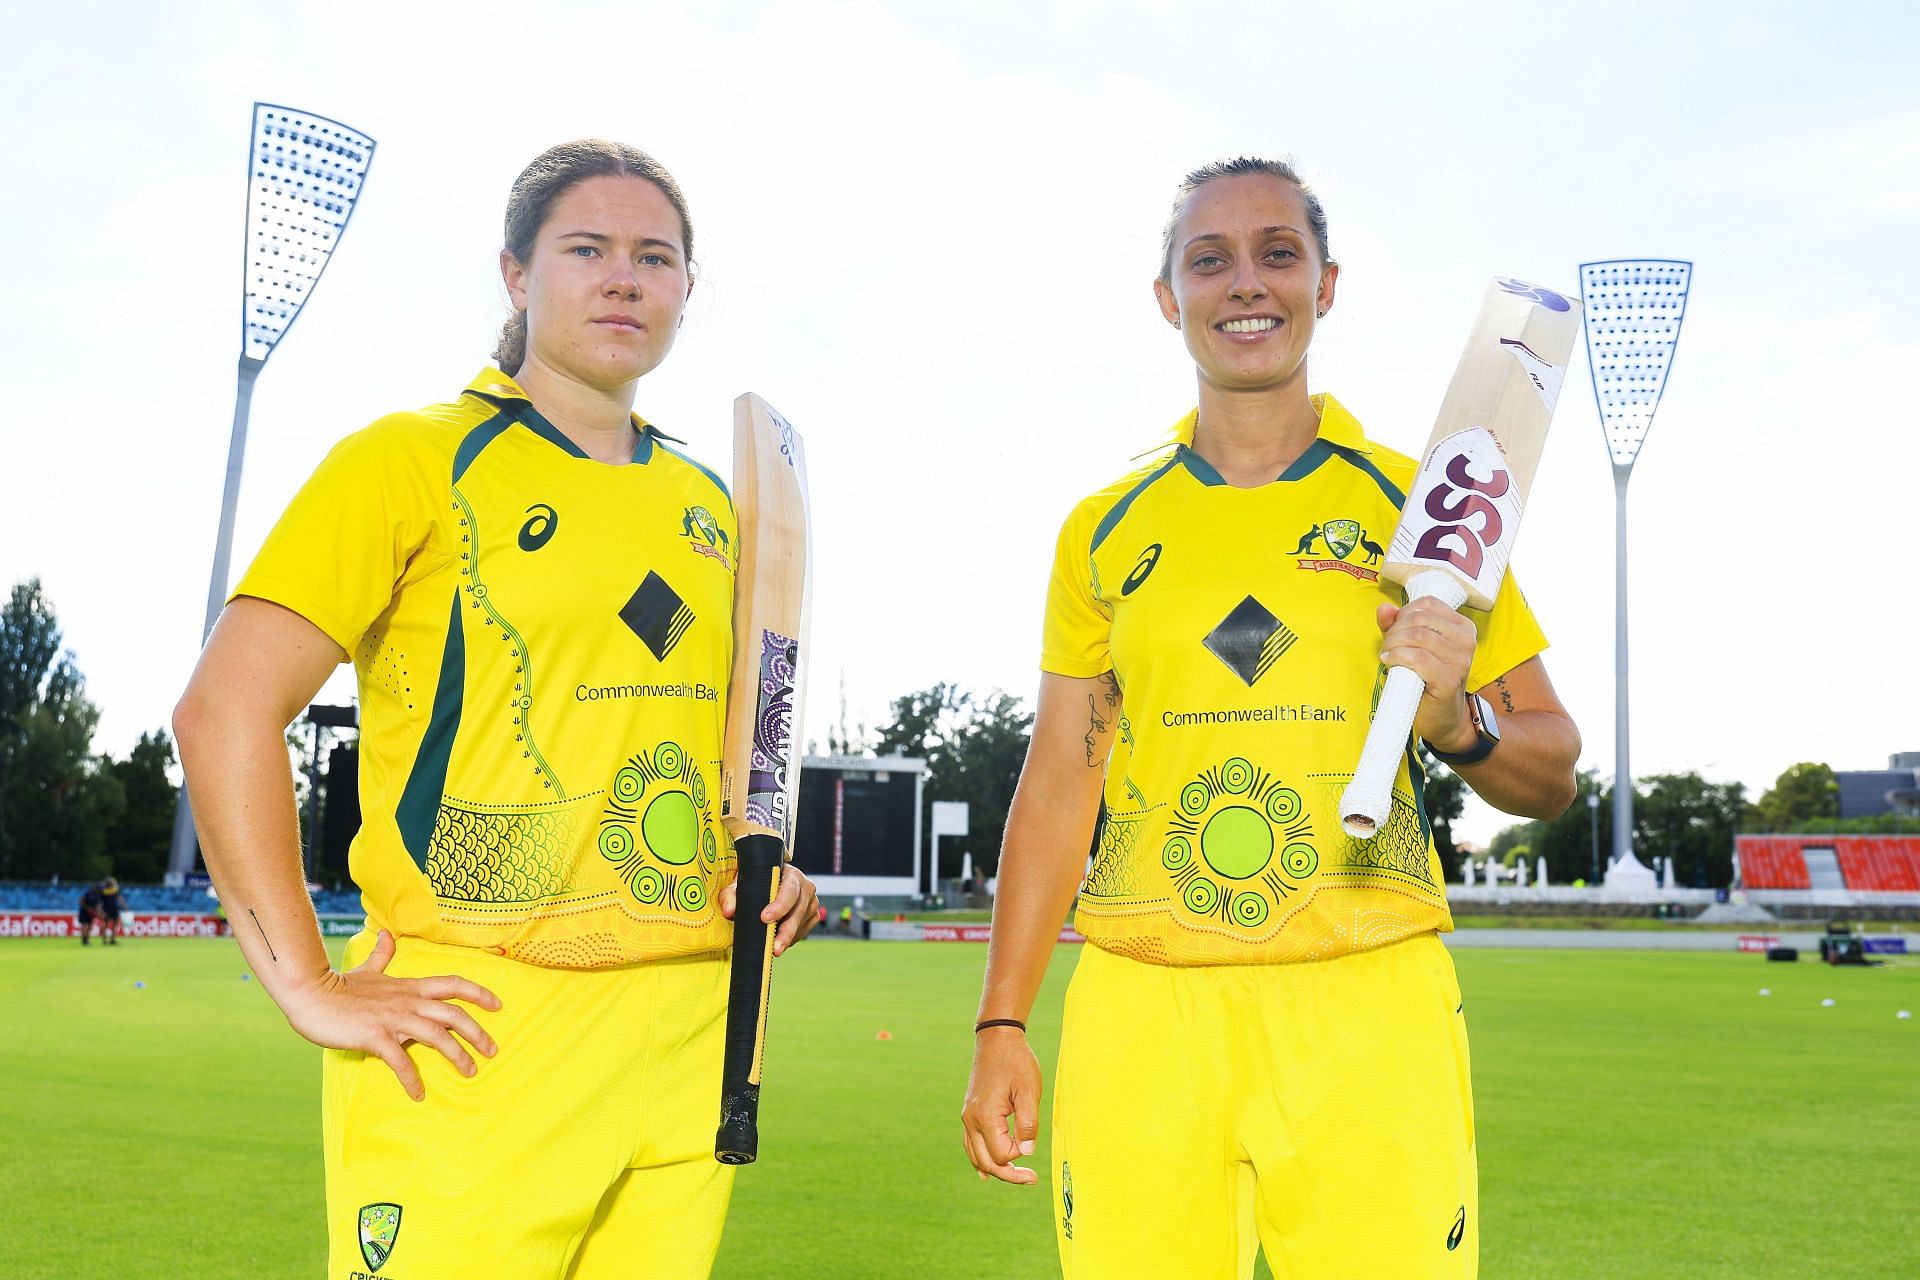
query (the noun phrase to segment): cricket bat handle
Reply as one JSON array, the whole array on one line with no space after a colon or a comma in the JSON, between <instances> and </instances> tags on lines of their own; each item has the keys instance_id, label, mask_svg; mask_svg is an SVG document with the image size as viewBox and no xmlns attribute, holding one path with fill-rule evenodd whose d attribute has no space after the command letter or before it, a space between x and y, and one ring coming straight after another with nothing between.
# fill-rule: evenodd
<instances>
[{"instance_id":1,"label":"cricket bat handle","mask_svg":"<svg viewBox=\"0 0 1920 1280\"><path fill-rule=\"evenodd\" d=\"M734 932L722 1078L721 1118L715 1141L715 1158L722 1163L741 1166L757 1159L757 1124L775 927L762 920L762 913L777 892L785 855L781 840L771 835L747 835L735 840L737 868Z\"/></svg>"},{"instance_id":2,"label":"cricket bat handle","mask_svg":"<svg viewBox=\"0 0 1920 1280\"><path fill-rule=\"evenodd\" d=\"M1392 808L1392 789L1425 689L1424 681L1410 668L1389 668L1353 778L1341 797L1341 824L1348 835L1361 840L1371 839L1386 823ZM1407 601L1432 596L1456 611L1467 597L1464 585L1449 572L1424 569L1407 582Z\"/></svg>"}]
</instances>

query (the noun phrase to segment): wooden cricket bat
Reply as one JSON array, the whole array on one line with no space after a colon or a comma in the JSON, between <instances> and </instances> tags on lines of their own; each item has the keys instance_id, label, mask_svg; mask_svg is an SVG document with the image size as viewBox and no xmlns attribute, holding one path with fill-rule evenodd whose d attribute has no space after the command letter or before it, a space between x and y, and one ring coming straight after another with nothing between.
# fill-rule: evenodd
<instances>
[{"instance_id":1,"label":"wooden cricket bat","mask_svg":"<svg viewBox=\"0 0 1920 1280\"><path fill-rule=\"evenodd\" d=\"M768 403L749 392L735 400L734 500L738 526L733 652L721 770L721 821L733 842L737 860L737 895L716 1159L734 1165L754 1162L774 930L759 917L776 892L791 846L802 753L800 712L806 641L810 544L804 452L800 436Z\"/></svg>"},{"instance_id":2,"label":"wooden cricket bat","mask_svg":"<svg viewBox=\"0 0 1920 1280\"><path fill-rule=\"evenodd\" d=\"M1556 291L1500 277L1489 287L1468 344L1456 369L1382 568L1382 577L1404 585L1408 600L1432 595L1453 608L1490 609L1506 568L1581 318L1581 303ZM1356 838L1369 839L1384 825L1392 809L1392 788L1425 687L1411 669L1389 669L1360 760L1340 803L1344 830Z\"/></svg>"}]
</instances>

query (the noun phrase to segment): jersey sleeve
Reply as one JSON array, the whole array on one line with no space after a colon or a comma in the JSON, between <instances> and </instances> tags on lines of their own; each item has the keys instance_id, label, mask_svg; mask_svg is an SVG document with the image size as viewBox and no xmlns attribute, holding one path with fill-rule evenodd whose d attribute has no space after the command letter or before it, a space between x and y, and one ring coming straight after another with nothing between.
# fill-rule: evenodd
<instances>
[{"instance_id":1,"label":"jersey sleeve","mask_svg":"<svg viewBox=\"0 0 1920 1280\"><path fill-rule=\"evenodd\" d=\"M1092 521L1089 507L1085 503L1068 518L1058 538L1046 602L1041 663L1042 671L1077 678L1099 677L1113 666L1108 646L1112 617L1110 608L1098 598L1094 582L1091 552Z\"/></svg>"},{"instance_id":2,"label":"jersey sleeve","mask_svg":"<svg viewBox=\"0 0 1920 1280\"><path fill-rule=\"evenodd\" d=\"M427 548L447 485L432 485L433 459L423 423L415 416L399 413L347 437L329 453L283 513L230 598L250 595L282 606L308 619L351 656L365 632L390 605L397 586Z\"/></svg>"},{"instance_id":3,"label":"jersey sleeve","mask_svg":"<svg viewBox=\"0 0 1920 1280\"><path fill-rule=\"evenodd\" d=\"M1469 609L1462 612L1475 623L1478 634L1476 649L1466 683L1467 690L1477 691L1545 650L1548 642L1518 586L1510 569L1503 577L1491 610L1484 612Z\"/></svg>"}]
</instances>

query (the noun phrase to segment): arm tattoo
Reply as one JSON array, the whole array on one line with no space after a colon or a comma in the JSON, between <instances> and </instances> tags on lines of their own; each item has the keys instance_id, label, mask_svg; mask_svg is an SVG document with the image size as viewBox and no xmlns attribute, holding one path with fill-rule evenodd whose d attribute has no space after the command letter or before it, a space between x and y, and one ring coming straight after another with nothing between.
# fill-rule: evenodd
<instances>
[{"instance_id":1,"label":"arm tattoo","mask_svg":"<svg viewBox=\"0 0 1920 1280\"><path fill-rule=\"evenodd\" d=\"M1107 732L1109 727L1108 722L1101 717L1098 703L1094 694L1089 693L1090 724L1085 741L1088 768L1098 767L1101 761L1097 751L1099 737Z\"/></svg>"},{"instance_id":2,"label":"arm tattoo","mask_svg":"<svg viewBox=\"0 0 1920 1280\"><path fill-rule=\"evenodd\" d=\"M1098 738L1109 730L1109 722L1101 716L1099 699L1091 691L1088 696L1090 715L1089 729L1085 739L1088 768L1098 767L1102 758L1098 752ZM1119 705L1121 695L1115 675L1110 670L1098 677L1105 706L1110 709Z\"/></svg>"},{"instance_id":3,"label":"arm tattoo","mask_svg":"<svg viewBox=\"0 0 1920 1280\"><path fill-rule=\"evenodd\" d=\"M1508 713L1514 713L1516 709L1512 695L1508 687L1506 679L1502 677L1496 677L1494 682L1504 711Z\"/></svg>"},{"instance_id":4,"label":"arm tattoo","mask_svg":"<svg viewBox=\"0 0 1920 1280\"><path fill-rule=\"evenodd\" d=\"M277 957L265 932L263 927L258 920L257 915L253 910L249 908L249 915L253 920L264 944L268 946L270 961L277 964Z\"/></svg>"}]
</instances>

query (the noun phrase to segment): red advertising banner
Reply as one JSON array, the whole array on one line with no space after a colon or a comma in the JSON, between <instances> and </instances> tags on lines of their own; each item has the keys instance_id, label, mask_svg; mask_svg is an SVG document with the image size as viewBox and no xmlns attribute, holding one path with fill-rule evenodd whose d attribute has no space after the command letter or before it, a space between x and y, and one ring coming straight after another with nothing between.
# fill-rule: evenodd
<instances>
[{"instance_id":1,"label":"red advertising banner","mask_svg":"<svg viewBox=\"0 0 1920 1280\"><path fill-rule=\"evenodd\" d=\"M125 917L122 930L123 935L136 938L173 937L221 937L229 932L227 922L214 914L134 914ZM0 938L64 938L79 936L80 927L75 914L49 911L14 911L0 911Z\"/></svg>"},{"instance_id":2,"label":"red advertising banner","mask_svg":"<svg viewBox=\"0 0 1920 1280\"><path fill-rule=\"evenodd\" d=\"M932 942L988 942L991 936L991 926L982 924L961 926L939 925L926 925L922 927L921 940ZM1086 939L1075 930L1068 927L1061 929L1057 941L1064 943L1081 943Z\"/></svg>"},{"instance_id":3,"label":"red advertising banner","mask_svg":"<svg viewBox=\"0 0 1920 1280\"><path fill-rule=\"evenodd\" d=\"M1743 934L1738 936L1738 950L1742 952L1754 952L1763 953L1779 945L1779 937L1772 935L1763 935Z\"/></svg>"}]
</instances>

